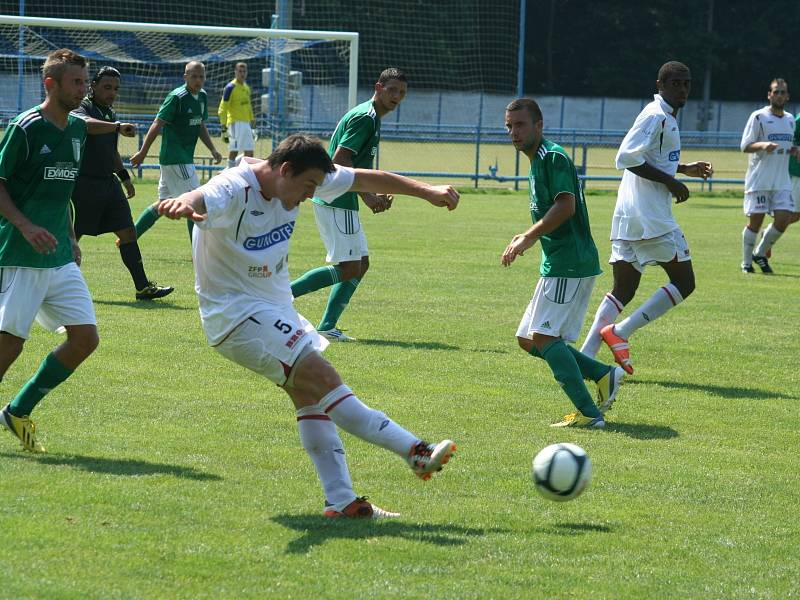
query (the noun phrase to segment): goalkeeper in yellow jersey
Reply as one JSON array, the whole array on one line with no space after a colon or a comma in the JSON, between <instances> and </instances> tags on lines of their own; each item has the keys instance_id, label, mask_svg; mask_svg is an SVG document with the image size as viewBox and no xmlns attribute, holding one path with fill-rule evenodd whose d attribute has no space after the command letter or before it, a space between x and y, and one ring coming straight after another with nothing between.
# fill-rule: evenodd
<instances>
[{"instance_id":1,"label":"goalkeeper in yellow jersey","mask_svg":"<svg viewBox=\"0 0 800 600\"><path fill-rule=\"evenodd\" d=\"M224 142L229 144L229 153L228 166L232 168L236 164L235 160L238 153L243 152L245 156L253 157L254 141L253 129L255 125L251 99L251 88L246 84L247 66L245 62L240 62L235 65L235 78L224 87L218 111L219 120L222 128L222 137Z\"/></svg>"}]
</instances>

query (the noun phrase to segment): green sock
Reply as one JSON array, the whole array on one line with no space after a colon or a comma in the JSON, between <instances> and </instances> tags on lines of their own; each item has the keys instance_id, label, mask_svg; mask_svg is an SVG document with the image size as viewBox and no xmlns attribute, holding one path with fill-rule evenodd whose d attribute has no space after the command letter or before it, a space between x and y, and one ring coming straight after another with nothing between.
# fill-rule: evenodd
<instances>
[{"instance_id":1,"label":"green sock","mask_svg":"<svg viewBox=\"0 0 800 600\"><path fill-rule=\"evenodd\" d=\"M70 376L73 372L61 363L51 352L42 362L37 372L23 387L11 402L9 408L12 415L19 417L30 415L34 408L44 396Z\"/></svg>"},{"instance_id":2,"label":"green sock","mask_svg":"<svg viewBox=\"0 0 800 600\"><path fill-rule=\"evenodd\" d=\"M142 212L135 223L136 235L139 239L160 217L156 208L151 205Z\"/></svg>"},{"instance_id":3,"label":"green sock","mask_svg":"<svg viewBox=\"0 0 800 600\"><path fill-rule=\"evenodd\" d=\"M584 382L577 362L566 343L562 340L557 340L542 348L541 355L550 367L556 380L561 386L574 405L584 416L592 418L602 415L593 400Z\"/></svg>"},{"instance_id":4,"label":"green sock","mask_svg":"<svg viewBox=\"0 0 800 600\"><path fill-rule=\"evenodd\" d=\"M354 278L349 280L335 284L332 288L329 297L326 309L319 326L317 329L323 331L333 329L336 325L340 316L347 306L352 296L360 282L360 278Z\"/></svg>"},{"instance_id":5,"label":"green sock","mask_svg":"<svg viewBox=\"0 0 800 600\"><path fill-rule=\"evenodd\" d=\"M611 367L590 357L568 344L567 347L575 358L577 364L584 379L589 379L595 382L599 381L603 377L608 373Z\"/></svg>"},{"instance_id":6,"label":"green sock","mask_svg":"<svg viewBox=\"0 0 800 600\"><path fill-rule=\"evenodd\" d=\"M340 282L341 271L338 266L322 266L308 271L291 283L292 294L296 298L325 287L331 286Z\"/></svg>"}]
</instances>

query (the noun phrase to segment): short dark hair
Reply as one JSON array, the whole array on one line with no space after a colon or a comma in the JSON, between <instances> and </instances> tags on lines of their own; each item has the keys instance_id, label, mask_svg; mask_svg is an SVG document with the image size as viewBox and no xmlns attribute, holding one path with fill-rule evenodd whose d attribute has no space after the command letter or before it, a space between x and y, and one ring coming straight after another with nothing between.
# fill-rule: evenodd
<instances>
[{"instance_id":1,"label":"short dark hair","mask_svg":"<svg viewBox=\"0 0 800 600\"><path fill-rule=\"evenodd\" d=\"M62 77L69 66L73 65L81 67L86 67L88 63L84 57L67 48L63 48L54 51L47 55L46 59L42 66L42 70L43 78L51 77L60 83Z\"/></svg>"},{"instance_id":2,"label":"short dark hair","mask_svg":"<svg viewBox=\"0 0 800 600\"><path fill-rule=\"evenodd\" d=\"M514 100L506 106L506 112L511 112L524 109L528 111L534 122L543 121L543 114L538 104L535 100L528 98L520 98Z\"/></svg>"},{"instance_id":3,"label":"short dark hair","mask_svg":"<svg viewBox=\"0 0 800 600\"><path fill-rule=\"evenodd\" d=\"M405 73L398 68L390 67L381 72L377 81L377 83L381 85L385 85L388 81L392 80L396 80L408 83L407 82L407 77Z\"/></svg>"},{"instance_id":4,"label":"short dark hair","mask_svg":"<svg viewBox=\"0 0 800 600\"><path fill-rule=\"evenodd\" d=\"M656 79L662 82L668 81L672 77L676 75L685 73L691 76L691 71L685 64L677 61L669 61L662 65L659 70Z\"/></svg>"},{"instance_id":5,"label":"short dark hair","mask_svg":"<svg viewBox=\"0 0 800 600\"><path fill-rule=\"evenodd\" d=\"M781 78L774 78L770 83L768 90L771 91L771 89L774 84L787 86L786 87L787 91L788 91L788 84L785 79Z\"/></svg>"},{"instance_id":6,"label":"short dark hair","mask_svg":"<svg viewBox=\"0 0 800 600\"><path fill-rule=\"evenodd\" d=\"M266 159L272 168L288 162L295 176L312 168L320 170L325 173L332 173L335 169L333 162L319 139L305 134L293 134L284 139Z\"/></svg>"}]
</instances>

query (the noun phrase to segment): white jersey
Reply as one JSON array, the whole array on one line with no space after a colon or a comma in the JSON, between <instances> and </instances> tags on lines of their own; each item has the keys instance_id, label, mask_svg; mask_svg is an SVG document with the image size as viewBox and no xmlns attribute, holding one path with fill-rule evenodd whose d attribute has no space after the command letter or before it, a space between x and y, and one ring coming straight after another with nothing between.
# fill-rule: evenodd
<instances>
[{"instance_id":1,"label":"white jersey","mask_svg":"<svg viewBox=\"0 0 800 600\"><path fill-rule=\"evenodd\" d=\"M790 158L789 151L793 144L793 139L796 125L794 117L786 111L780 118L772 113L769 105L752 113L748 120L743 133L740 146L743 151L750 143L767 141L777 144L778 148L773 152L760 151L748 154L748 167L745 179L745 192L792 190L788 171Z\"/></svg>"},{"instance_id":2,"label":"white jersey","mask_svg":"<svg viewBox=\"0 0 800 600\"><path fill-rule=\"evenodd\" d=\"M209 345L217 345L237 326L267 304L275 306L291 306L292 298L288 268L289 245L299 207L287 211L278 198L267 199L261 195L261 187L249 163L244 161L238 166L224 171L199 188L203 195L207 212L205 220L196 224L192 240L194 265L196 273L195 289L198 295L201 320ZM331 201L351 188L355 175L353 169L336 166L336 170L325 177L322 185L317 188L316 196Z\"/></svg>"},{"instance_id":3,"label":"white jersey","mask_svg":"<svg viewBox=\"0 0 800 600\"><path fill-rule=\"evenodd\" d=\"M673 109L658 93L652 102L645 106L624 138L616 156L616 168L624 171L618 193L612 224L610 239L631 241L658 237L679 228L672 214L672 195L666 185L637 176L627 169L647 163L653 167L673 177L677 174L681 150L679 126L672 113Z\"/></svg>"}]
</instances>

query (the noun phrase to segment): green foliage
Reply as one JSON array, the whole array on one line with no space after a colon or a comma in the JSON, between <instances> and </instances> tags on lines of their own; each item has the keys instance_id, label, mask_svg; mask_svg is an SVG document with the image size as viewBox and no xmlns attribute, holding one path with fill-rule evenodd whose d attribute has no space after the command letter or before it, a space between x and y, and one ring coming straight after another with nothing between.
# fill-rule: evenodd
<instances>
[{"instance_id":1,"label":"green foliage","mask_svg":"<svg viewBox=\"0 0 800 600\"><path fill-rule=\"evenodd\" d=\"M623 388L603 432L553 430L547 426L571 408L546 366L518 349L513 334L537 281L538 250L534 248L505 270L498 257L513 235L530 225L525 195L465 195L458 210L450 214L414 199L398 198L389 213L363 216L371 248L371 268L340 323L360 342L330 347L325 354L361 398L428 439L454 438L460 450L443 472L424 484L398 458L343 434L356 490L381 506L404 513L396 522L332 522L321 518L323 499L309 460L301 448L290 403L276 386L225 360L207 347L199 324L188 241L183 223L159 221L140 242L149 276L178 289L162 302L138 303L111 236L83 239L84 271L95 300L102 345L71 379L52 392L34 413L48 455L22 454L9 434L0 434L0 596L12 598L365 598L790 598L796 591L798 540L793 513L800 502L797 413L800 379L796 371L800 238L792 228L775 247L773 277L739 274L740 234L744 222L739 196L695 197L674 209L690 243L697 274L697 291L684 303L631 338L636 374ZM531 459L540 448L560 440L579 443L594 463L594 480L580 499L560 505L538 497L529 478ZM324 252L308 205L302 207L293 243L291 270L295 275L322 263ZM37 328L2 385L10 398L60 338ZM589 211L601 257L608 254L607 234L614 196L589 195ZM298 309L314 322L321 315L327 295L320 291L298 299ZM664 283L664 274L653 268L645 273L637 303ZM134 214L153 199L154 184L138 184ZM589 313L611 285L610 269L604 267Z\"/></svg>"}]
</instances>

